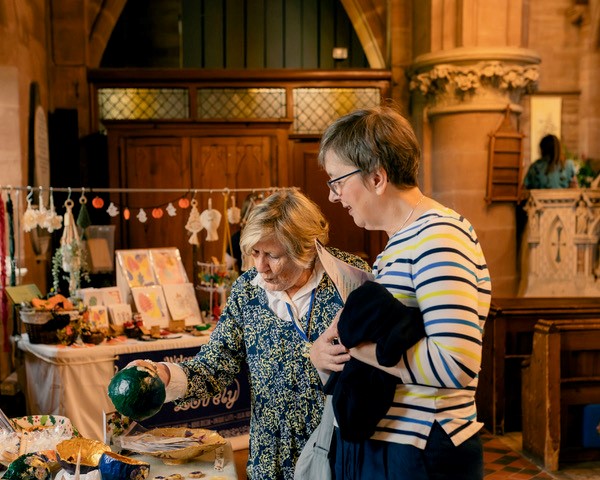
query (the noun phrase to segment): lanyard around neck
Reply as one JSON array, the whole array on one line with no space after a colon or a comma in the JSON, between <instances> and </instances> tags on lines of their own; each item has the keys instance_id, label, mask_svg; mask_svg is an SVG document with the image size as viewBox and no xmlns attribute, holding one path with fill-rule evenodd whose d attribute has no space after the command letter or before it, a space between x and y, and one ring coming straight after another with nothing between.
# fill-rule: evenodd
<instances>
[{"instance_id":1,"label":"lanyard around neck","mask_svg":"<svg viewBox=\"0 0 600 480\"><path fill-rule=\"evenodd\" d=\"M310 333L310 327L312 316L312 312L316 293L316 289L317 288L313 289L311 294L309 308L307 314L308 320L306 333L304 330L300 322L300 319L296 319L292 311L290 304L286 302L286 306L289 314L292 320L292 322L296 330L301 336L305 342L310 342L308 336Z\"/></svg>"}]
</instances>

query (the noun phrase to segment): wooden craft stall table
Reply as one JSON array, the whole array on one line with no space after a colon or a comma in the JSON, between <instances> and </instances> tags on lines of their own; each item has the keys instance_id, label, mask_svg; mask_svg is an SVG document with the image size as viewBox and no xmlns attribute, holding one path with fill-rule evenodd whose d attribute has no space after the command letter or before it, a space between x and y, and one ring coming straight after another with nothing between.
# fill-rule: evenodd
<instances>
[{"instance_id":1,"label":"wooden craft stall table","mask_svg":"<svg viewBox=\"0 0 600 480\"><path fill-rule=\"evenodd\" d=\"M183 334L175 338L166 338L153 341L141 341L120 337L96 346L72 346L37 344L32 344L25 333L17 342L17 347L24 352L26 383L27 414L46 414L66 416L84 437L104 441L104 419L103 412L111 412L115 409L107 394L107 387L118 368L117 364L136 358L152 358L157 360L180 361L185 357L192 356L209 338L208 334L197 336ZM229 417L236 415L247 423L249 419L249 407L245 405L246 392L240 393L239 385L243 382L237 381L237 390L227 391L223 402L213 401L195 406L196 410L190 413L201 417L205 410L212 408L218 403L222 403ZM220 431L216 423L220 417L216 417L215 424L190 425ZM175 412L166 419L172 425L176 425L179 412ZM158 416L167 408L174 408L174 404L165 404ZM243 409L235 411L236 401Z\"/></svg>"}]
</instances>

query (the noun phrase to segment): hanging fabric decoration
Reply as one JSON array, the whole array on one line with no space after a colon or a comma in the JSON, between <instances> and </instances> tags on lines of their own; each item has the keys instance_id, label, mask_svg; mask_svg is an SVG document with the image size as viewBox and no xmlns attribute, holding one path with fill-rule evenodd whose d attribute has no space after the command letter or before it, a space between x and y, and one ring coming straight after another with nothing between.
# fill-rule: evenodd
<instances>
[{"instance_id":1,"label":"hanging fabric decoration","mask_svg":"<svg viewBox=\"0 0 600 480\"><path fill-rule=\"evenodd\" d=\"M2 198L0 198L0 267L1 301L0 313L3 333L3 352L10 352L10 345L8 331L8 298L6 293L7 273L6 264L7 256L5 238L5 206Z\"/></svg>"},{"instance_id":2,"label":"hanging fabric decoration","mask_svg":"<svg viewBox=\"0 0 600 480\"><path fill-rule=\"evenodd\" d=\"M137 215L136 216L141 223L145 223L146 222L148 218L146 213L144 209L142 208L141 207Z\"/></svg>"},{"instance_id":3,"label":"hanging fabric decoration","mask_svg":"<svg viewBox=\"0 0 600 480\"><path fill-rule=\"evenodd\" d=\"M64 218L64 228L60 243L60 250L62 257L62 268L64 272L69 273L69 293L74 294L79 287L79 276L82 264L81 263L82 248L81 241L75 220L72 211L74 203L72 200L68 199L65 203L66 212Z\"/></svg>"},{"instance_id":4,"label":"hanging fabric decoration","mask_svg":"<svg viewBox=\"0 0 600 480\"><path fill-rule=\"evenodd\" d=\"M16 286L16 280L17 270L15 258L15 243L14 216L14 211L13 204L10 193L7 194L6 210L8 229L8 247L9 251L10 271L10 286Z\"/></svg>"},{"instance_id":5,"label":"hanging fabric decoration","mask_svg":"<svg viewBox=\"0 0 600 480\"><path fill-rule=\"evenodd\" d=\"M79 212L77 219L77 225L81 230L81 237L84 241L86 238L86 231L87 227L91 225L91 221L88 210L86 205L87 203L87 199L84 192L83 190L79 200L81 206Z\"/></svg>"},{"instance_id":6,"label":"hanging fabric decoration","mask_svg":"<svg viewBox=\"0 0 600 480\"><path fill-rule=\"evenodd\" d=\"M208 208L201 213L200 218L201 223L202 227L206 229L207 233L206 240L209 241L215 241L219 239L218 234L218 229L221 219L222 215L219 211L212 208L212 198L209 198L208 203Z\"/></svg>"},{"instance_id":7,"label":"hanging fabric decoration","mask_svg":"<svg viewBox=\"0 0 600 480\"><path fill-rule=\"evenodd\" d=\"M231 224L239 224L241 219L241 212L240 208L236 207L236 199L235 195L231 195L232 206L228 209L226 210L228 221Z\"/></svg>"},{"instance_id":8,"label":"hanging fabric decoration","mask_svg":"<svg viewBox=\"0 0 600 480\"><path fill-rule=\"evenodd\" d=\"M190 206L190 200L184 197L183 197L179 199L178 204L180 208L184 209Z\"/></svg>"},{"instance_id":9,"label":"hanging fabric decoration","mask_svg":"<svg viewBox=\"0 0 600 480\"><path fill-rule=\"evenodd\" d=\"M42 187L39 187L38 200L38 226L44 228L44 224L47 217L47 211L45 207L45 200L43 195L43 191Z\"/></svg>"},{"instance_id":10,"label":"hanging fabric decoration","mask_svg":"<svg viewBox=\"0 0 600 480\"><path fill-rule=\"evenodd\" d=\"M106 211L107 212L109 216L114 217L118 215L119 213L119 209L115 206L113 202L110 202L109 206Z\"/></svg>"},{"instance_id":11,"label":"hanging fabric decoration","mask_svg":"<svg viewBox=\"0 0 600 480\"><path fill-rule=\"evenodd\" d=\"M27 206L26 210L23 215L23 229L25 232L29 232L37 227L38 225L39 211L32 206L33 191L30 191L27 196Z\"/></svg>"},{"instance_id":12,"label":"hanging fabric decoration","mask_svg":"<svg viewBox=\"0 0 600 480\"><path fill-rule=\"evenodd\" d=\"M42 227L48 230L48 232L52 232L61 228L62 224L62 216L57 214L55 207L53 195L53 190L51 187L50 189L49 208L46 212Z\"/></svg>"},{"instance_id":13,"label":"hanging fabric decoration","mask_svg":"<svg viewBox=\"0 0 600 480\"><path fill-rule=\"evenodd\" d=\"M131 214L129 208L126 207L123 212L123 216L125 220L129 220Z\"/></svg>"},{"instance_id":14,"label":"hanging fabric decoration","mask_svg":"<svg viewBox=\"0 0 600 480\"><path fill-rule=\"evenodd\" d=\"M168 214L168 215L172 217L176 216L176 209L173 205L172 203L169 203L165 210Z\"/></svg>"},{"instance_id":15,"label":"hanging fabric decoration","mask_svg":"<svg viewBox=\"0 0 600 480\"><path fill-rule=\"evenodd\" d=\"M200 214L197 205L198 201L192 198L191 203L192 208L189 217L185 226L185 229L192 233L189 239L189 243L193 245L199 245L198 233L203 229L200 218Z\"/></svg>"},{"instance_id":16,"label":"hanging fabric decoration","mask_svg":"<svg viewBox=\"0 0 600 480\"><path fill-rule=\"evenodd\" d=\"M220 261L224 264L227 264L227 247L229 247L229 252L233 252L231 237L231 233L228 221L224 222L223 241L222 260ZM227 206L228 194L224 192L224 203L223 208L225 217L229 215L229 210ZM232 196L232 200L236 197Z\"/></svg>"}]
</instances>

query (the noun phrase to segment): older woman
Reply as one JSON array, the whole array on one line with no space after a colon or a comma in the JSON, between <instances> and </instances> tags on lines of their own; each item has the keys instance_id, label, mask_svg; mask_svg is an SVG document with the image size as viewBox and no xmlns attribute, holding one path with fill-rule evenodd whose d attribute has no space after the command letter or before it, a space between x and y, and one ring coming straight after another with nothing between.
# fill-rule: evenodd
<instances>
[{"instance_id":1,"label":"older woman","mask_svg":"<svg viewBox=\"0 0 600 480\"><path fill-rule=\"evenodd\" d=\"M354 112L335 121L323 135L319 158L329 176L329 201L341 203L358 225L368 230L382 230L390 238L374 264L375 283L368 282L351 293L341 314L338 326L334 323L314 345L311 351L312 362L322 371L339 372L351 357L390 373L396 377L391 400L373 426L374 431L358 441L348 441L337 428L335 479L422 480L477 480L483 477L483 459L475 401L475 394L481 362L482 332L490 304L491 284L482 249L472 225L461 215L424 195L417 186L420 151L415 135L408 121L389 107ZM355 337L358 329L349 327L373 325L366 333L373 337L376 325L399 325L401 334L388 335L384 333L363 343ZM334 394L334 409L339 420L352 418L350 411L338 411L340 406L348 406L347 395L336 403ZM409 316L393 305L394 301L419 310L421 315ZM371 391L371 410L381 406L382 392ZM341 345L332 345L332 340L339 336ZM359 392L355 397L360 401L366 400Z\"/></svg>"},{"instance_id":2,"label":"older woman","mask_svg":"<svg viewBox=\"0 0 600 480\"><path fill-rule=\"evenodd\" d=\"M343 303L330 278L325 273L316 255L315 240L326 243L328 239L328 224L317 205L295 189L282 189L273 193L252 210L241 236L242 251L253 256L255 266L241 275L234 284L220 319L208 342L193 359L177 364L157 363L159 374L167 387L167 400L212 397L233 382L244 361L248 365L252 404L251 409L248 478L256 480L292 479L296 461L307 439L319 423L324 399L321 380L308 355L311 343L320 336L331 323ZM368 264L356 257L331 248L332 253L342 260L368 270Z\"/></svg>"}]
</instances>

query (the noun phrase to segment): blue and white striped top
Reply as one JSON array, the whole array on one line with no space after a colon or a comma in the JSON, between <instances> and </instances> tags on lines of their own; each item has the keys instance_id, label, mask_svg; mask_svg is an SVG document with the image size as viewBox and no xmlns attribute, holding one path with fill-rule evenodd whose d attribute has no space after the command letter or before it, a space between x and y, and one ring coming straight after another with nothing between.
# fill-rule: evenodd
<instances>
[{"instance_id":1,"label":"blue and white striped top","mask_svg":"<svg viewBox=\"0 0 600 480\"><path fill-rule=\"evenodd\" d=\"M386 416L380 421L372 439L413 445L424 450L433 421L438 421L457 446L478 431L483 425L476 420L475 394L481 362L483 327L490 307L491 295L491 282L483 253L472 225L463 217L451 209L443 208L428 210L414 222L391 237L385 249L377 258L374 265L375 280L386 287L399 301L408 306L420 308L424 319L426 336L406 352L398 365L402 382L396 389L394 401Z\"/></svg>"}]
</instances>

